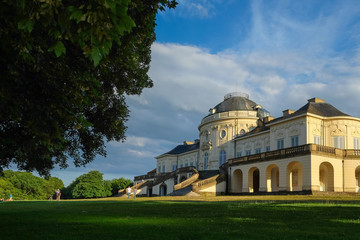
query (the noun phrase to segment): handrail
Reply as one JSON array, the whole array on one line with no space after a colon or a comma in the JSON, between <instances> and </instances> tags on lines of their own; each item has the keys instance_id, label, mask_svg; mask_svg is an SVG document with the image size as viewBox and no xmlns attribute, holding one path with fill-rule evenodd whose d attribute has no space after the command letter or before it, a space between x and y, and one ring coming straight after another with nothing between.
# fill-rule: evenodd
<instances>
[{"instance_id":1,"label":"handrail","mask_svg":"<svg viewBox=\"0 0 360 240\"><path fill-rule=\"evenodd\" d=\"M174 191L176 191L180 189L184 188L188 186L194 182L199 178L199 173L197 173L193 175L187 179L180 183L175 185L173 188L174 188Z\"/></svg>"},{"instance_id":2,"label":"handrail","mask_svg":"<svg viewBox=\"0 0 360 240\"><path fill-rule=\"evenodd\" d=\"M142 182L141 182L131 187L131 189L138 188L136 189L140 189L142 186L147 184L148 182L149 181L144 181ZM125 193L126 189L120 189L119 191L118 189L118 194L123 193Z\"/></svg>"},{"instance_id":3,"label":"handrail","mask_svg":"<svg viewBox=\"0 0 360 240\"><path fill-rule=\"evenodd\" d=\"M274 159L287 158L291 156L298 155L302 155L306 154L311 153L326 155L339 158L360 158L360 149L339 149L327 146L320 145L314 144L306 144L303 145L271 151L237 158L229 159L228 162L229 165L234 165L243 163L249 161L265 161Z\"/></svg>"},{"instance_id":4,"label":"handrail","mask_svg":"<svg viewBox=\"0 0 360 240\"><path fill-rule=\"evenodd\" d=\"M218 183L222 182L226 180L226 174L225 172L221 172L220 174L214 176L207 179L202 180L194 183L192 184L194 193L195 192L199 192L199 190L206 188L209 184L214 185Z\"/></svg>"},{"instance_id":5,"label":"handrail","mask_svg":"<svg viewBox=\"0 0 360 240\"><path fill-rule=\"evenodd\" d=\"M188 167L186 167L180 168L172 172L166 173L165 173L161 176L156 179L155 180L153 184L154 186L158 184L167 180L167 179L175 177L177 174L181 173L192 172L196 174L198 172L194 167L190 166Z\"/></svg>"}]
</instances>

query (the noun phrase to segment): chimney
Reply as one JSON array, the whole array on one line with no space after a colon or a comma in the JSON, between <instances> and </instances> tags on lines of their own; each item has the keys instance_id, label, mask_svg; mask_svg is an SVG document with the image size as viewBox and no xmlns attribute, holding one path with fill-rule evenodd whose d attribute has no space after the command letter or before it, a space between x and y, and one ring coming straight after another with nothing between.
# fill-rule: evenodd
<instances>
[{"instance_id":1,"label":"chimney","mask_svg":"<svg viewBox=\"0 0 360 240\"><path fill-rule=\"evenodd\" d=\"M184 141L184 145L190 145L194 143L189 141Z\"/></svg>"},{"instance_id":2,"label":"chimney","mask_svg":"<svg viewBox=\"0 0 360 240\"><path fill-rule=\"evenodd\" d=\"M283 117L286 117L290 115L296 111L289 109L286 110L284 110L283 113Z\"/></svg>"},{"instance_id":3,"label":"chimney","mask_svg":"<svg viewBox=\"0 0 360 240\"><path fill-rule=\"evenodd\" d=\"M318 103L325 103L325 101L319 98L314 97L314 98L309 99L308 102L311 103L309 102Z\"/></svg>"},{"instance_id":4,"label":"chimney","mask_svg":"<svg viewBox=\"0 0 360 240\"><path fill-rule=\"evenodd\" d=\"M273 120L274 118L275 117L268 116L263 119L264 123L267 123Z\"/></svg>"}]
</instances>

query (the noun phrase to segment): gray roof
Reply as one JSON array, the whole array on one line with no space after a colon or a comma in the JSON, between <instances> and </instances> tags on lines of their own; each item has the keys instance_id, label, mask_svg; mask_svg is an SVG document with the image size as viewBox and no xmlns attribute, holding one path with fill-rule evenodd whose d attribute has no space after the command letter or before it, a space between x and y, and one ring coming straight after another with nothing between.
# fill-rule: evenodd
<instances>
[{"instance_id":1,"label":"gray roof","mask_svg":"<svg viewBox=\"0 0 360 240\"><path fill-rule=\"evenodd\" d=\"M308 103L295 112L294 114L310 113L321 116L326 117L345 116L349 116L349 115L342 112L337 109L331 105L327 103L324 102L322 103L308 102Z\"/></svg>"},{"instance_id":2,"label":"gray roof","mask_svg":"<svg viewBox=\"0 0 360 240\"><path fill-rule=\"evenodd\" d=\"M262 132L270 129L271 128L267 126L267 124L277 122L285 119L289 119L303 114L309 113L324 117L351 116L340 111L332 105L325 102L308 102L308 103L296 111L292 114L274 119L268 123L264 124L261 122L259 122L263 124L259 124L256 128L249 132L241 136L237 137L238 138L245 137L243 136L248 136Z\"/></svg>"},{"instance_id":3,"label":"gray roof","mask_svg":"<svg viewBox=\"0 0 360 240\"><path fill-rule=\"evenodd\" d=\"M198 141L197 143L188 145L185 144L176 146L175 148L168 152L162 155L170 154L171 155L183 154L182 153L188 152L199 149L199 147L200 143Z\"/></svg>"},{"instance_id":4,"label":"gray roof","mask_svg":"<svg viewBox=\"0 0 360 240\"><path fill-rule=\"evenodd\" d=\"M245 97L238 96L236 97L231 97L226 99L222 102L215 106L214 109L216 109L216 113L223 112L233 111L242 110L254 110L254 109L257 105L256 103L252 101Z\"/></svg>"},{"instance_id":5,"label":"gray roof","mask_svg":"<svg viewBox=\"0 0 360 240\"><path fill-rule=\"evenodd\" d=\"M330 104L329 104L325 102L308 102L308 103L290 115L277 118L269 122L270 123L271 123L287 119L307 113L309 113L324 117L328 117L347 116L351 116L349 115L344 113L339 110Z\"/></svg>"}]
</instances>

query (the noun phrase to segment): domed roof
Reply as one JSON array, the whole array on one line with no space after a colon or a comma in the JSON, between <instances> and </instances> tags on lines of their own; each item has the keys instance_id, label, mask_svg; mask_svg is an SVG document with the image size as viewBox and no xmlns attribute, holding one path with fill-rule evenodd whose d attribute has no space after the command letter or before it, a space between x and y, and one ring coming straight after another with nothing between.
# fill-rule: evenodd
<instances>
[{"instance_id":1,"label":"domed roof","mask_svg":"<svg viewBox=\"0 0 360 240\"><path fill-rule=\"evenodd\" d=\"M224 100L224 101L215 106L213 109L211 109L213 113L227 112L229 111L250 110L256 110L255 107L259 105L249 99L249 95L247 94L235 92L236 93L230 93L225 95Z\"/></svg>"}]
</instances>

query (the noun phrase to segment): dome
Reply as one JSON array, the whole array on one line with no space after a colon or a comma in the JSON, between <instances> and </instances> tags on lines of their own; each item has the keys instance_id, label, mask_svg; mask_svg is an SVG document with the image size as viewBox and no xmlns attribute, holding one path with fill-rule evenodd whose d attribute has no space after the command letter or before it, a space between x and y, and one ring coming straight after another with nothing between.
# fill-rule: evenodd
<instances>
[{"instance_id":1,"label":"dome","mask_svg":"<svg viewBox=\"0 0 360 240\"><path fill-rule=\"evenodd\" d=\"M232 111L250 110L254 111L257 108L261 108L261 106L250 100L249 99L249 95L247 94L235 92L236 93L230 93L225 95L224 100L224 101L215 106L212 110L211 108L211 113L216 113Z\"/></svg>"}]
</instances>

